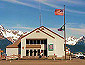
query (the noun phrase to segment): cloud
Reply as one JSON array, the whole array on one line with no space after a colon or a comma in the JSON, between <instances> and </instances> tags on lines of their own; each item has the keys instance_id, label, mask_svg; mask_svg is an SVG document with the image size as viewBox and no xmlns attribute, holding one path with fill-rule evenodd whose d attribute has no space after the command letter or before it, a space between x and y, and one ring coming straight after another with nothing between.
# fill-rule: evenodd
<instances>
[{"instance_id":1,"label":"cloud","mask_svg":"<svg viewBox=\"0 0 85 65\"><path fill-rule=\"evenodd\" d=\"M85 5L85 3L84 2L80 0L81 1L77 0L73 1L75 0L56 0L56 2L63 2L75 4L80 5L78 4L83 5ZM35 0L33 1L43 2L41 3L50 1L53 2L54 1L55 3L55 0Z\"/></svg>"},{"instance_id":2,"label":"cloud","mask_svg":"<svg viewBox=\"0 0 85 65\"><path fill-rule=\"evenodd\" d=\"M78 38L81 36L85 36L85 24L75 23L66 23L66 35L67 37L72 36L74 36ZM58 33L63 36L63 31L58 31L58 28L49 28L52 30Z\"/></svg>"},{"instance_id":3,"label":"cloud","mask_svg":"<svg viewBox=\"0 0 85 65\"><path fill-rule=\"evenodd\" d=\"M48 1L46 0L34 0L37 1Z\"/></svg>"},{"instance_id":4,"label":"cloud","mask_svg":"<svg viewBox=\"0 0 85 65\"><path fill-rule=\"evenodd\" d=\"M13 25L15 26L8 27L6 28L12 29L23 30L32 30L35 29L31 27L27 27L27 25L22 24L24 25L18 24ZM8 26L8 25L7 24L7 26Z\"/></svg>"},{"instance_id":5,"label":"cloud","mask_svg":"<svg viewBox=\"0 0 85 65\"><path fill-rule=\"evenodd\" d=\"M46 0L42 0L38 1L40 0L34 0L37 1L41 3L49 6L55 8L62 8L64 7L60 6L50 3ZM84 14L85 14L85 12L76 10L73 10L66 8L66 11L73 13ZM62 0L56 0L59 1L63 1L73 3L77 4L81 3L82 5L82 3L78 1L74 1Z\"/></svg>"},{"instance_id":6,"label":"cloud","mask_svg":"<svg viewBox=\"0 0 85 65\"><path fill-rule=\"evenodd\" d=\"M74 13L83 14L85 14L85 12L81 11L75 10L66 9L66 11Z\"/></svg>"},{"instance_id":7,"label":"cloud","mask_svg":"<svg viewBox=\"0 0 85 65\"><path fill-rule=\"evenodd\" d=\"M80 26L79 24L80 28L84 28L85 30L85 24L80 24Z\"/></svg>"},{"instance_id":8,"label":"cloud","mask_svg":"<svg viewBox=\"0 0 85 65\"><path fill-rule=\"evenodd\" d=\"M78 28L66 28L66 37L74 36L78 38L81 36L85 36L85 29L83 27L82 29ZM63 36L63 31L58 31L58 28L49 28L52 30L57 33L58 33Z\"/></svg>"},{"instance_id":9,"label":"cloud","mask_svg":"<svg viewBox=\"0 0 85 65\"><path fill-rule=\"evenodd\" d=\"M61 6L59 6L53 3L50 3L54 1L55 0L52 1L48 0L50 1L46 0L34 0L32 1L43 3L41 4L47 5L54 8L64 8ZM17 3L18 4L27 6L39 9L39 6L38 5L30 4L32 3L28 4L30 3L26 3L16 0L2 0L5 1L13 3ZM85 12L76 10L71 9L73 10L69 9L66 8L66 11L73 13L81 14L85 14ZM77 3L77 4L82 2L76 1L69 1L69 2L73 3ZM45 11L49 11L54 12L52 10L44 9L40 9ZM59 0L59 1L63 1L67 2L68 0ZM28 2L29 2L29 1L28 0ZM58 1L58 0L57 0L57 1Z\"/></svg>"},{"instance_id":10,"label":"cloud","mask_svg":"<svg viewBox=\"0 0 85 65\"><path fill-rule=\"evenodd\" d=\"M23 29L27 29L32 30L34 28L28 27L10 27L13 28Z\"/></svg>"},{"instance_id":11,"label":"cloud","mask_svg":"<svg viewBox=\"0 0 85 65\"><path fill-rule=\"evenodd\" d=\"M85 24L75 23L68 23L67 21L66 26L68 28L76 28L76 27L81 29L85 29Z\"/></svg>"},{"instance_id":12,"label":"cloud","mask_svg":"<svg viewBox=\"0 0 85 65\"><path fill-rule=\"evenodd\" d=\"M2 1L12 2L10 3L15 3L27 6L35 8L39 8L35 5L26 3L16 0L4 0Z\"/></svg>"},{"instance_id":13,"label":"cloud","mask_svg":"<svg viewBox=\"0 0 85 65\"><path fill-rule=\"evenodd\" d=\"M85 29L75 28L67 28L66 31L66 35L67 37L74 36L78 38L82 36L85 36Z\"/></svg>"},{"instance_id":14,"label":"cloud","mask_svg":"<svg viewBox=\"0 0 85 65\"><path fill-rule=\"evenodd\" d=\"M50 6L54 8L62 8L62 7L57 5L57 6L48 2L50 2L50 0L49 1L47 0L33 0L39 2L46 5Z\"/></svg>"},{"instance_id":15,"label":"cloud","mask_svg":"<svg viewBox=\"0 0 85 65\"><path fill-rule=\"evenodd\" d=\"M75 4L79 5L77 4L84 5L85 5L85 3L81 1L77 0L76 1L72 0L58 0L56 1L61 1L69 3Z\"/></svg>"},{"instance_id":16,"label":"cloud","mask_svg":"<svg viewBox=\"0 0 85 65\"><path fill-rule=\"evenodd\" d=\"M22 5L29 6L27 7L32 7L38 9L39 9L39 3L38 5L34 5L32 4L26 3L16 0L3 0L1 1L5 1L13 3L16 3ZM48 11L52 12L52 10L44 9L40 9L44 11ZM42 0L45 1L47 0ZM29 2L29 1L28 0L28 2Z\"/></svg>"},{"instance_id":17,"label":"cloud","mask_svg":"<svg viewBox=\"0 0 85 65\"><path fill-rule=\"evenodd\" d=\"M85 29L73 28L67 28L67 29L72 31L76 33L77 34L85 35Z\"/></svg>"}]
</instances>

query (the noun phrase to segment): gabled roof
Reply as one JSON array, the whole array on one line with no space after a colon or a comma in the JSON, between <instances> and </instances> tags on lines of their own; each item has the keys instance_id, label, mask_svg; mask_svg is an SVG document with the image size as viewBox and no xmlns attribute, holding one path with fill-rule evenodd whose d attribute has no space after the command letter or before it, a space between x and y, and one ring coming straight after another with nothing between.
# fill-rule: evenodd
<instances>
[{"instance_id":1,"label":"gabled roof","mask_svg":"<svg viewBox=\"0 0 85 65\"><path fill-rule=\"evenodd\" d=\"M22 38L30 34L38 29L39 30L50 36L54 38L53 36L47 33L40 29L41 28L43 27L44 28L56 35L63 39L65 39L63 37L56 33L47 28L43 26L42 26L38 28L37 28L29 33L21 37Z\"/></svg>"},{"instance_id":2,"label":"gabled roof","mask_svg":"<svg viewBox=\"0 0 85 65\"><path fill-rule=\"evenodd\" d=\"M15 43L7 46L6 48L18 48L18 46L21 41L20 37Z\"/></svg>"},{"instance_id":3,"label":"gabled roof","mask_svg":"<svg viewBox=\"0 0 85 65\"><path fill-rule=\"evenodd\" d=\"M40 30L42 32L55 39L56 38L51 35L40 29L40 28L41 27L37 28L29 33L21 37L21 39L32 33L37 30Z\"/></svg>"},{"instance_id":4,"label":"gabled roof","mask_svg":"<svg viewBox=\"0 0 85 65\"><path fill-rule=\"evenodd\" d=\"M46 29L56 35L63 39L65 39L63 37L58 34L47 28L43 26L39 27L42 28L42 27Z\"/></svg>"},{"instance_id":5,"label":"gabled roof","mask_svg":"<svg viewBox=\"0 0 85 65\"><path fill-rule=\"evenodd\" d=\"M7 48L18 48L18 46L21 41L21 39L34 32L34 31L38 30L46 34L54 39L55 39L55 37L47 33L41 29L39 28L43 28L42 27L46 29L51 32L57 36L58 36L63 39L65 39L63 37L54 32L47 28L43 26L40 27L35 29L29 33L25 35L20 37L15 43L6 47Z\"/></svg>"}]
</instances>

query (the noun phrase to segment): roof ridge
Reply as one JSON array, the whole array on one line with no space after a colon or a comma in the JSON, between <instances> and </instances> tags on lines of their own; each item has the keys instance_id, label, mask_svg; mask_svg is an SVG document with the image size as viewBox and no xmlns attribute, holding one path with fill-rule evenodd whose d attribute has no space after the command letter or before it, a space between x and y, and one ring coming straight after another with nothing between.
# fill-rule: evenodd
<instances>
[{"instance_id":1,"label":"roof ridge","mask_svg":"<svg viewBox=\"0 0 85 65\"><path fill-rule=\"evenodd\" d=\"M51 35L39 29L41 31L53 38L55 39L56 38Z\"/></svg>"},{"instance_id":2,"label":"roof ridge","mask_svg":"<svg viewBox=\"0 0 85 65\"><path fill-rule=\"evenodd\" d=\"M51 32L60 37L63 39L65 39L63 37L56 33L44 26L42 26L38 28L40 28L44 27L44 28Z\"/></svg>"}]
</instances>

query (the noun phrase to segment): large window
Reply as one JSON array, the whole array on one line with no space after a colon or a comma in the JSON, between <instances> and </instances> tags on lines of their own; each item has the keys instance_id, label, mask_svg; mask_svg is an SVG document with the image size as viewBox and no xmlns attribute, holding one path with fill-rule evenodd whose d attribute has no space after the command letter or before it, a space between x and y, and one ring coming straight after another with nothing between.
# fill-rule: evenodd
<instances>
[{"instance_id":1,"label":"large window","mask_svg":"<svg viewBox=\"0 0 85 65\"><path fill-rule=\"evenodd\" d=\"M37 40L33 39L35 40L30 39L26 39L26 44L47 44L47 40L41 39L43 40L39 40L35 39Z\"/></svg>"}]
</instances>

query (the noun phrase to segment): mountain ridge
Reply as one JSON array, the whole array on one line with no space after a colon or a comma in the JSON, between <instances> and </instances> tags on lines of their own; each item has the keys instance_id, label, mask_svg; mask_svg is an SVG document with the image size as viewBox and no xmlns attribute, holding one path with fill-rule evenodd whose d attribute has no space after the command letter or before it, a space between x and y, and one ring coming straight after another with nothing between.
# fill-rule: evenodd
<instances>
[{"instance_id":1,"label":"mountain ridge","mask_svg":"<svg viewBox=\"0 0 85 65\"><path fill-rule=\"evenodd\" d=\"M10 41L14 43L17 39L18 40L19 37L24 35L28 33L20 31L17 30L13 30L5 29L4 28L1 24L0 27L0 36L6 38Z\"/></svg>"},{"instance_id":2,"label":"mountain ridge","mask_svg":"<svg viewBox=\"0 0 85 65\"><path fill-rule=\"evenodd\" d=\"M84 44L85 42L85 36L81 36L80 38L77 38L73 36L69 37L66 39L66 44L70 45L74 45L79 44L80 41L84 41L80 44Z\"/></svg>"}]
</instances>

